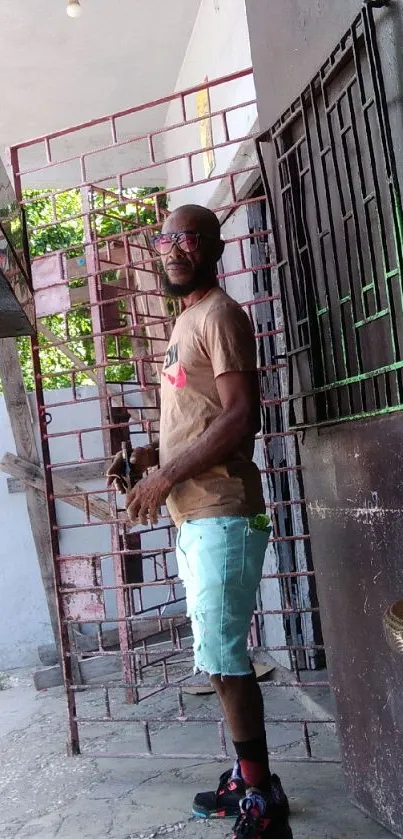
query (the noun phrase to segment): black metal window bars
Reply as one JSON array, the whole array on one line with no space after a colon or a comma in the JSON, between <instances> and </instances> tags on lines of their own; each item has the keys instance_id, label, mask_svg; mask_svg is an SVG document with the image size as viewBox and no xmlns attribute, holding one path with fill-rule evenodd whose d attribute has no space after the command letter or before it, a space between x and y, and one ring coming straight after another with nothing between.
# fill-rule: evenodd
<instances>
[{"instance_id":1,"label":"black metal window bars","mask_svg":"<svg viewBox=\"0 0 403 839\"><path fill-rule=\"evenodd\" d=\"M275 220L278 266L288 321L288 345L291 421L294 426L320 425L392 412L403 408L403 366L402 205L390 122L372 4L367 3L314 79L269 131L258 137L257 145L266 191L273 207L273 198L267 176L269 155L274 155L278 180L274 191L281 209Z\"/></svg>"}]
</instances>

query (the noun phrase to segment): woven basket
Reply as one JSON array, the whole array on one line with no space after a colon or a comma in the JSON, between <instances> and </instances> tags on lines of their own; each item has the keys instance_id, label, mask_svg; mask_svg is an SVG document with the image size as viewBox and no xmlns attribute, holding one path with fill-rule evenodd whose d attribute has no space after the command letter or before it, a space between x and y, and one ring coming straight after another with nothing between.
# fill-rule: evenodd
<instances>
[{"instance_id":1,"label":"woven basket","mask_svg":"<svg viewBox=\"0 0 403 839\"><path fill-rule=\"evenodd\" d=\"M403 600L400 600L385 611L383 618L384 627L387 641L390 647L395 651L403 655Z\"/></svg>"}]
</instances>

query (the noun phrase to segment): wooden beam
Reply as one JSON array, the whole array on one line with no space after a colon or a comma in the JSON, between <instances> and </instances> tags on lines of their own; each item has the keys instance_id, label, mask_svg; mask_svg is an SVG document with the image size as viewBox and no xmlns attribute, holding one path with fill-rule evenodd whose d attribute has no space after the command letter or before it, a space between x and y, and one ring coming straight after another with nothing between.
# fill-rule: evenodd
<instances>
[{"instance_id":1,"label":"wooden beam","mask_svg":"<svg viewBox=\"0 0 403 839\"><path fill-rule=\"evenodd\" d=\"M25 491L26 488L24 483L18 479L12 478L7 478L7 486L9 494L17 494Z\"/></svg>"},{"instance_id":2,"label":"wooden beam","mask_svg":"<svg viewBox=\"0 0 403 839\"><path fill-rule=\"evenodd\" d=\"M135 649L141 649L141 641L147 640L156 644L163 644L170 639L170 633L172 625L176 627L182 640L190 636L190 628L188 620L185 615L181 614L172 619L165 618L152 620L148 619L132 622L132 639ZM118 651L116 656L97 655L79 659L78 668L82 682L86 684L92 681L101 681L106 677L121 673L121 655ZM53 662L34 672L34 685L38 691L63 684L61 671L55 660L55 652L50 645L38 648L40 658L46 662ZM92 636L82 636L77 646L82 652L99 651L98 639ZM107 630L103 632L104 640L104 650L113 647L119 647L119 636L117 630ZM76 639L78 633L74 632L74 636Z\"/></svg>"},{"instance_id":3,"label":"wooden beam","mask_svg":"<svg viewBox=\"0 0 403 839\"><path fill-rule=\"evenodd\" d=\"M0 470L23 482L27 487L27 491L32 488L45 495L46 489L42 468L37 465L6 451L0 463ZM55 495L67 495L62 500L85 513L86 509L85 495L76 495L84 490L80 485L75 485L61 478L54 471L53 476L53 483ZM88 499L88 509L90 514L101 521L110 522L111 514L108 502L92 494Z\"/></svg>"},{"instance_id":4,"label":"wooden beam","mask_svg":"<svg viewBox=\"0 0 403 839\"><path fill-rule=\"evenodd\" d=\"M106 472L107 466L106 461L102 460L97 462L80 463L76 465L68 467L57 468L57 466L53 466L53 476L55 476L69 482L71 484L81 483L86 481L101 480L106 481Z\"/></svg>"},{"instance_id":5,"label":"wooden beam","mask_svg":"<svg viewBox=\"0 0 403 839\"><path fill-rule=\"evenodd\" d=\"M117 654L115 655L101 656L95 656L84 659L77 662L77 670L79 677L79 681L75 684L89 684L93 681L100 682L117 675L121 672L121 656ZM52 667L48 667L35 671L33 675L34 685L37 691L63 685L63 677L60 665L56 665Z\"/></svg>"},{"instance_id":6,"label":"wooden beam","mask_svg":"<svg viewBox=\"0 0 403 839\"><path fill-rule=\"evenodd\" d=\"M71 484L82 483L89 481L105 479L105 475L107 467L105 461L78 464L75 466L61 468L54 470L53 474L67 481ZM25 492L25 483L17 478L7 478L8 493L12 494Z\"/></svg>"},{"instance_id":7,"label":"wooden beam","mask_svg":"<svg viewBox=\"0 0 403 839\"><path fill-rule=\"evenodd\" d=\"M69 289L71 306L75 306L89 303L89 294L88 285L86 284L82 286ZM108 286L114 287L116 291L116 297L124 297L128 295L129 289L123 285L120 279L110 280ZM119 265L114 266L108 265L109 270L114 269L119 269ZM102 263L99 269L102 270Z\"/></svg>"},{"instance_id":8,"label":"wooden beam","mask_svg":"<svg viewBox=\"0 0 403 839\"><path fill-rule=\"evenodd\" d=\"M5 402L14 438L18 456L40 471L40 459L33 431L30 407L24 385L15 338L0 339L0 374ZM27 489L26 500L30 523L46 597L50 618L56 645L60 648L57 600L54 582L53 557L51 543L46 500L44 492L31 484Z\"/></svg>"},{"instance_id":9,"label":"wooden beam","mask_svg":"<svg viewBox=\"0 0 403 839\"><path fill-rule=\"evenodd\" d=\"M76 648L79 653L95 652L99 651L99 640L97 636L90 635L86 635L73 628L73 648ZM57 653L54 644L38 645L38 655L42 665L47 666L53 666L57 664ZM107 650L119 646L119 633L117 629L103 630L102 637L103 649Z\"/></svg>"},{"instance_id":10,"label":"wooden beam","mask_svg":"<svg viewBox=\"0 0 403 839\"><path fill-rule=\"evenodd\" d=\"M76 354L72 352L66 344L65 343L57 349L70 360L74 363L75 368L85 371L87 377L97 385L97 377L88 367ZM60 340L45 324L40 321L38 323L38 329L47 339L52 344L57 344Z\"/></svg>"}]
</instances>

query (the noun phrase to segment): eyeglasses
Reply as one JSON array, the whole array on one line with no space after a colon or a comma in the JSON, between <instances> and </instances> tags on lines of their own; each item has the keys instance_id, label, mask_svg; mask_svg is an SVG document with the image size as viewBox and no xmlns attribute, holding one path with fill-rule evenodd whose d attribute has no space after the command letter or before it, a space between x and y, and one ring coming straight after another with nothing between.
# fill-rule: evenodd
<instances>
[{"instance_id":1,"label":"eyeglasses","mask_svg":"<svg viewBox=\"0 0 403 839\"><path fill-rule=\"evenodd\" d=\"M192 231L182 231L177 233L162 233L153 237L152 242L155 251L160 255L167 255L171 250L174 243L185 253L191 253L196 251L199 246L201 237L208 238L216 238L210 234L206 234Z\"/></svg>"}]
</instances>

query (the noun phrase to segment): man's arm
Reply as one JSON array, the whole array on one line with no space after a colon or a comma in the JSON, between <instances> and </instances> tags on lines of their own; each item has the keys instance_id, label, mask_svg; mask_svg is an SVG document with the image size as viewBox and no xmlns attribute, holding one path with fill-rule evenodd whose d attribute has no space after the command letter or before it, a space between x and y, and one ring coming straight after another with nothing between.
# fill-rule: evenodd
<instances>
[{"instance_id":1,"label":"man's arm","mask_svg":"<svg viewBox=\"0 0 403 839\"><path fill-rule=\"evenodd\" d=\"M222 407L221 413L198 439L184 449L175 459L168 463L161 469L140 481L128 495L126 504L129 516L133 522L139 518L142 523L147 523L148 518L155 522L159 507L164 503L174 486L198 475L214 466L224 462L239 446L246 436L257 433L260 428L260 404L258 378L256 371L237 371L224 373L216 378L216 384Z\"/></svg>"},{"instance_id":2,"label":"man's arm","mask_svg":"<svg viewBox=\"0 0 403 839\"><path fill-rule=\"evenodd\" d=\"M173 461L163 468L173 486L197 475L225 461L229 455L238 448L246 436L257 433L260 427L259 393L257 383L257 373L248 372L228 372L216 378L216 384L222 407L222 412L211 424L196 442L190 445Z\"/></svg>"}]
</instances>

